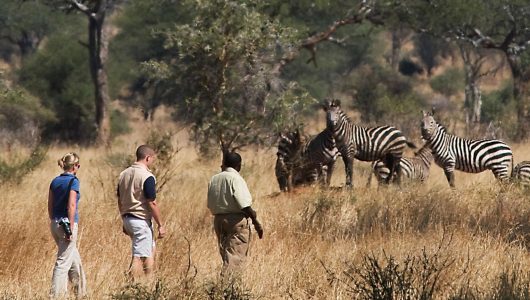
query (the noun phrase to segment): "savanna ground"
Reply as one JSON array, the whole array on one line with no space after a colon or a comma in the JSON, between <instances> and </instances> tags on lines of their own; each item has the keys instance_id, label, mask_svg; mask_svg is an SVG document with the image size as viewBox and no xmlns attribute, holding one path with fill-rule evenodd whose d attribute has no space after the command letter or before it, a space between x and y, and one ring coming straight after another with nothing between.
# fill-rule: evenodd
<instances>
[{"instance_id":1,"label":"savanna ground","mask_svg":"<svg viewBox=\"0 0 530 300\"><path fill-rule=\"evenodd\" d=\"M24 178L20 185L4 185L2 192L0 255L0 299L47 299L56 247L49 233L46 199L50 180L60 172L55 161L68 151L77 151L81 157L81 187L79 247L88 281L90 299L246 299L420 299L524 299L529 297L530 271L530 202L526 192L512 185L501 189L489 171L476 175L456 174L457 190L449 189L441 169L435 166L431 177L425 186L392 187L377 189L375 183L366 188L368 164L356 162L353 190L334 188L324 191L316 187L305 187L288 194L279 194L274 172L275 148L245 151L242 174L246 179L254 198L254 205L265 230L264 240L252 239L249 261L240 285L222 286L217 279L221 263L212 226L212 219L206 207L206 190L209 177L219 171L220 158L200 159L182 131L175 136L174 143L181 149L168 167L177 171L159 192L159 200L168 231L167 238L157 241L158 283L147 287L128 286L125 274L130 258L130 240L121 231L121 222L117 209L115 193L116 179L121 169L121 158L130 155L156 125L146 130L143 122L137 122L135 133L118 140L109 149L52 146L44 163ZM529 145L513 145L516 161L530 158ZM331 185L339 188L344 182L343 163L339 160Z\"/></svg>"}]
</instances>

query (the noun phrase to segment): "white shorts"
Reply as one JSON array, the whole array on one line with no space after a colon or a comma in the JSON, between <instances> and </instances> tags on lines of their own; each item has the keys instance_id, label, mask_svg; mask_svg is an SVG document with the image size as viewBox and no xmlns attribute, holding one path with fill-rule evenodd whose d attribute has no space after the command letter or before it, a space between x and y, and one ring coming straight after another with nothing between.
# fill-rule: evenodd
<instances>
[{"instance_id":1,"label":"white shorts","mask_svg":"<svg viewBox=\"0 0 530 300\"><path fill-rule=\"evenodd\" d=\"M153 235L153 231L150 221L145 220L127 215L122 217L123 221L124 228L127 233L131 237L132 243L132 255L135 257L151 257L153 253L153 249L155 246Z\"/></svg>"}]
</instances>

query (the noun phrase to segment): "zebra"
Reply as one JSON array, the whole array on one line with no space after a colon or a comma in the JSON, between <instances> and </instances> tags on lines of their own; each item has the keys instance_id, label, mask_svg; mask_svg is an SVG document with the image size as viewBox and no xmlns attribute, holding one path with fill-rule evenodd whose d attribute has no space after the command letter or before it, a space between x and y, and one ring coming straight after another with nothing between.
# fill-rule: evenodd
<instances>
[{"instance_id":1,"label":"zebra","mask_svg":"<svg viewBox=\"0 0 530 300\"><path fill-rule=\"evenodd\" d=\"M407 146L415 149L415 145L407 140L399 130L391 126L363 127L354 124L342 110L340 106L340 100L325 100L323 107L326 113L326 124L328 130L332 132L345 166L346 178L346 186L352 186L353 159L357 159L363 161L368 161L383 160L385 164L390 167L390 171L389 175L386 179L386 184L392 181L394 174L397 174L397 182L400 183L401 179L400 162L404 149Z\"/></svg>"},{"instance_id":2,"label":"zebra","mask_svg":"<svg viewBox=\"0 0 530 300\"><path fill-rule=\"evenodd\" d=\"M509 174L510 166L513 165L513 156L512 151L508 145L501 141L492 139L470 140L453 135L447 133L446 128L434 120L434 110L431 112L423 112L423 117L421 123L421 133L423 138L431 147L436 164L443 169L450 187L455 188L454 169L470 173L478 173L490 169L497 179L503 181L509 179Z\"/></svg>"},{"instance_id":3,"label":"zebra","mask_svg":"<svg viewBox=\"0 0 530 300\"><path fill-rule=\"evenodd\" d=\"M433 154L428 144L426 144L416 152L414 157L403 157L400 162L401 172L404 177L414 181L424 182L428 179L430 171L430 167L433 160ZM382 160L377 160L372 163L373 174L374 174L380 184L384 182L389 175L390 170L384 163ZM368 187L371 183L372 173L370 173L367 184Z\"/></svg>"},{"instance_id":4,"label":"zebra","mask_svg":"<svg viewBox=\"0 0 530 300\"><path fill-rule=\"evenodd\" d=\"M328 186L330 185L331 178L336 160L340 154L336 146L335 140L332 133L326 128L317 135L311 138L307 143L302 153L303 170L307 183L313 183L320 180L321 184Z\"/></svg>"},{"instance_id":5,"label":"zebra","mask_svg":"<svg viewBox=\"0 0 530 300\"><path fill-rule=\"evenodd\" d=\"M297 132L288 133L280 136L278 148L276 167L276 176L282 191L290 191L294 185L307 184L311 184L320 181L321 184L329 186L334 167L334 164L339 154L332 135L329 131L324 130L316 136L309 138L307 142L302 141L301 135Z\"/></svg>"},{"instance_id":6,"label":"zebra","mask_svg":"<svg viewBox=\"0 0 530 300\"><path fill-rule=\"evenodd\" d=\"M525 187L529 187L530 185L530 161L523 161L519 163L513 168L512 174L511 176L514 181L520 184Z\"/></svg>"},{"instance_id":7,"label":"zebra","mask_svg":"<svg viewBox=\"0 0 530 300\"><path fill-rule=\"evenodd\" d=\"M275 169L275 174L281 191L286 192L291 191L293 187L293 181L298 181L293 179L293 174L296 170L296 166L300 165L301 152L303 148L303 141L298 129L295 131L284 134L280 133L277 153L277 157Z\"/></svg>"}]
</instances>

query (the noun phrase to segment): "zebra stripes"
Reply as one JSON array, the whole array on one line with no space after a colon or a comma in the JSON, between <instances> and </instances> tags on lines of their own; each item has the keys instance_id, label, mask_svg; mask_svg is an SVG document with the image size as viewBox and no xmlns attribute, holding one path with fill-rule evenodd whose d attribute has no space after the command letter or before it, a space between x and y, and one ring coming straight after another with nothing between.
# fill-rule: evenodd
<instances>
[{"instance_id":1,"label":"zebra stripes","mask_svg":"<svg viewBox=\"0 0 530 300\"><path fill-rule=\"evenodd\" d=\"M436 122L432 113L423 112L423 118L421 122L421 130L422 136L431 147L435 161L444 171L450 186L454 188L454 169L470 173L478 173L490 169L496 178L503 181L508 179L510 167L513 163L513 155L510 147L503 142L498 140L485 139L481 140L469 140L452 135L447 133L445 128Z\"/></svg>"},{"instance_id":2,"label":"zebra stripes","mask_svg":"<svg viewBox=\"0 0 530 300\"><path fill-rule=\"evenodd\" d=\"M298 130L284 134L280 134L277 153L277 157L275 169L275 174L281 191L287 192L292 190L293 186L293 182L298 181L294 177L297 170L297 166L301 164L301 152L303 148L303 142Z\"/></svg>"},{"instance_id":3,"label":"zebra stripes","mask_svg":"<svg viewBox=\"0 0 530 300\"><path fill-rule=\"evenodd\" d=\"M346 185L352 186L353 158L363 161L368 161L383 160L385 164L390 167L390 172L386 182L391 182L394 174L397 174L397 180L399 184L401 179L400 162L405 146L416 148L413 144L407 141L401 132L396 128L389 126L383 126L367 128L355 125L341 109L339 100L326 100L323 107L326 112L326 117L327 129L333 133L339 151L345 164L346 176Z\"/></svg>"},{"instance_id":4,"label":"zebra stripes","mask_svg":"<svg viewBox=\"0 0 530 300\"><path fill-rule=\"evenodd\" d=\"M403 157L400 161L401 172L403 177L413 181L424 182L428 179L430 172L430 167L433 160L432 149L426 144L416 152L414 157ZM374 174L380 184L386 180L390 173L389 169L382 160L377 160L372 163L373 174ZM371 173L367 184L370 185L372 175Z\"/></svg>"},{"instance_id":5,"label":"zebra stripes","mask_svg":"<svg viewBox=\"0 0 530 300\"><path fill-rule=\"evenodd\" d=\"M522 186L529 187L530 185L530 161L524 161L519 163L513 168L512 175L512 179L517 183L521 184Z\"/></svg>"},{"instance_id":6,"label":"zebra stripes","mask_svg":"<svg viewBox=\"0 0 530 300\"><path fill-rule=\"evenodd\" d=\"M324 130L304 143L298 131L280 136L278 147L276 167L276 175L281 191L290 191L294 185L306 184L310 184L318 181L322 184L329 185L333 171L335 162L339 154L332 133L327 130Z\"/></svg>"},{"instance_id":7,"label":"zebra stripes","mask_svg":"<svg viewBox=\"0 0 530 300\"><path fill-rule=\"evenodd\" d=\"M335 162L339 154L332 132L326 129L325 129L310 140L302 153L303 159L303 168L307 182L312 183L320 180L322 184L329 186L334 167Z\"/></svg>"}]
</instances>

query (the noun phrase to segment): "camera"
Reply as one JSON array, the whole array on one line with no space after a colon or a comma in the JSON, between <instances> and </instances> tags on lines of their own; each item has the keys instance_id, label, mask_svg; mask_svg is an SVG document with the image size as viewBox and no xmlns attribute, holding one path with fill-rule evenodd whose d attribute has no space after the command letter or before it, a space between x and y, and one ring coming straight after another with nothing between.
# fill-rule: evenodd
<instances>
[{"instance_id":1,"label":"camera","mask_svg":"<svg viewBox=\"0 0 530 300\"><path fill-rule=\"evenodd\" d=\"M66 237L70 237L72 234L70 227L70 222L68 218L61 218L58 224L62 227L65 233Z\"/></svg>"}]
</instances>

